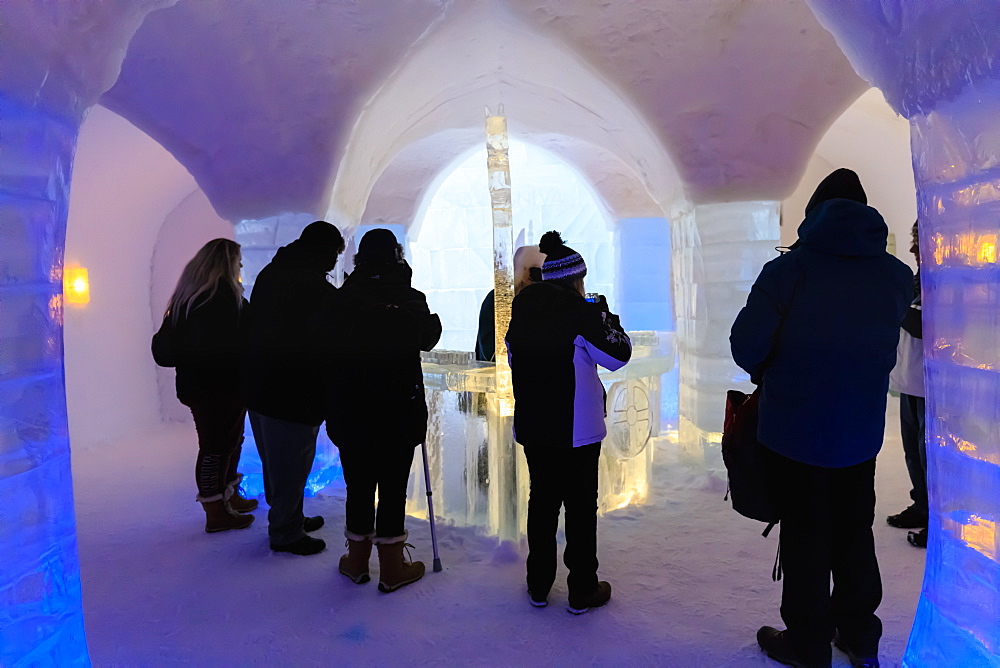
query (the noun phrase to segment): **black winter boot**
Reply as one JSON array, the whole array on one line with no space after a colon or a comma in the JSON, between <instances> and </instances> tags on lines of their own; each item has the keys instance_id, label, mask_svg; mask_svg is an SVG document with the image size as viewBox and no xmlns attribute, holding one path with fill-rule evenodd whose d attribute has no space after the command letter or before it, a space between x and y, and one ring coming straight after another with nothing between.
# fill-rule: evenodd
<instances>
[{"instance_id":1,"label":"black winter boot","mask_svg":"<svg viewBox=\"0 0 1000 668\"><path fill-rule=\"evenodd\" d=\"M597 585L596 589L587 596L570 595L569 600L568 612L577 615L583 614L594 608L603 606L610 600L612 591L611 586L607 581L600 581Z\"/></svg>"},{"instance_id":2,"label":"black winter boot","mask_svg":"<svg viewBox=\"0 0 1000 668\"><path fill-rule=\"evenodd\" d=\"M799 668L831 668L832 658L811 658L802 656L791 643L787 630L781 631L769 626L762 626L757 633L757 641L762 650L772 659L782 664ZM826 650L830 650L828 645Z\"/></svg>"}]
</instances>

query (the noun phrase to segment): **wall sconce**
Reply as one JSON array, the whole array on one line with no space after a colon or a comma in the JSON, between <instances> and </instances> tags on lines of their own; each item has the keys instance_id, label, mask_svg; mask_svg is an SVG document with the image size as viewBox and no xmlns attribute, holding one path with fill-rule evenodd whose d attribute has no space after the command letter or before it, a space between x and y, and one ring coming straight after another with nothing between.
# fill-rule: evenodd
<instances>
[{"instance_id":1,"label":"wall sconce","mask_svg":"<svg viewBox=\"0 0 1000 668\"><path fill-rule=\"evenodd\" d=\"M83 267L68 267L64 269L64 303L77 306L83 306L89 303L90 299L88 270Z\"/></svg>"}]
</instances>

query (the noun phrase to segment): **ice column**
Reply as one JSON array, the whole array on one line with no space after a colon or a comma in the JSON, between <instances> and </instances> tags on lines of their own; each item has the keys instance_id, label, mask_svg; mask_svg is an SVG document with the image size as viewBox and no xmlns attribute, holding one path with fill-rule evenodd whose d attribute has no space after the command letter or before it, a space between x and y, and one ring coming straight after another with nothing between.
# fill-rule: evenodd
<instances>
[{"instance_id":1,"label":"ice column","mask_svg":"<svg viewBox=\"0 0 1000 668\"><path fill-rule=\"evenodd\" d=\"M62 264L71 172L79 121L66 120L0 95L3 131L0 161L0 665L89 665L84 632L66 411L63 360Z\"/></svg>"},{"instance_id":2,"label":"ice column","mask_svg":"<svg viewBox=\"0 0 1000 668\"><path fill-rule=\"evenodd\" d=\"M501 103L497 115L491 115L488 108L486 118L488 183L492 210L493 236L495 355L496 391L487 405L488 422L491 433L490 470L495 472L496 479L490 481L491 486L503 494L490 494L491 516L497 522L496 531L503 539L515 538L519 533L519 500L517 495L507 496L502 492L519 490L518 479L526 479L524 462L513 439L512 425L514 406L511 372L508 363L505 336L509 324L513 297L513 237L507 123Z\"/></svg>"},{"instance_id":3,"label":"ice column","mask_svg":"<svg viewBox=\"0 0 1000 668\"><path fill-rule=\"evenodd\" d=\"M1000 123L995 112L1000 104L1000 82L990 81L971 86L959 99L938 105L934 111L912 119L912 142L920 218L925 360L927 387L928 472L932 519L924 585L906 657L907 665L1000 665L1000 539L996 530L1000 515L1000 264L997 256L1000 233Z\"/></svg>"},{"instance_id":4,"label":"ice column","mask_svg":"<svg viewBox=\"0 0 1000 668\"><path fill-rule=\"evenodd\" d=\"M496 365L497 383L497 395L501 416L513 416L513 396L510 371L507 360L507 352L504 338L509 324L511 303L513 298L513 238L507 124L501 104L496 116L490 114L488 109L486 120L487 146L487 166L493 225L493 245Z\"/></svg>"},{"instance_id":5,"label":"ice column","mask_svg":"<svg viewBox=\"0 0 1000 668\"><path fill-rule=\"evenodd\" d=\"M685 458L710 470L722 470L720 444L726 390L751 387L747 375L733 363L728 340L731 326L763 264L777 255L775 249L779 235L779 203L770 200L701 205L675 215L672 222L673 272L676 300L676 328L678 340L680 369L679 410L680 444Z\"/></svg>"}]
</instances>

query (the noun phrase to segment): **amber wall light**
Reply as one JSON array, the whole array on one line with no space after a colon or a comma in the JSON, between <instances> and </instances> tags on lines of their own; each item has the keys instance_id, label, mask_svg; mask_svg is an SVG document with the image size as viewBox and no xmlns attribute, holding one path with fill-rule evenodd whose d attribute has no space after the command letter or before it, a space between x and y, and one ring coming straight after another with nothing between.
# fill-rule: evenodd
<instances>
[{"instance_id":1,"label":"amber wall light","mask_svg":"<svg viewBox=\"0 0 1000 668\"><path fill-rule=\"evenodd\" d=\"M83 306L89 303L90 297L88 270L84 267L66 267L64 271L64 303L76 306Z\"/></svg>"}]
</instances>

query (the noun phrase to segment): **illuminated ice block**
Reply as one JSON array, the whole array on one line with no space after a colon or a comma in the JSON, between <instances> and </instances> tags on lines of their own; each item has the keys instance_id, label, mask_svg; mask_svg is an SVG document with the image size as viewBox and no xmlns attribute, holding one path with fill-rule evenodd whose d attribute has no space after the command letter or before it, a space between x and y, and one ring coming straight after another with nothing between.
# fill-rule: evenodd
<instances>
[{"instance_id":1,"label":"illuminated ice block","mask_svg":"<svg viewBox=\"0 0 1000 668\"><path fill-rule=\"evenodd\" d=\"M1000 264L997 255L1000 221L1000 166L995 159L1000 147L1000 120L984 108L1000 105L1000 82L970 86L969 97L937 105L933 111L913 119L912 143L914 148L920 219L927 410L928 484L932 517L924 586L906 658L909 665L930 665L964 657L960 665L1000 665L1000 534L996 533L1000 514ZM967 138L976 138L970 146L957 143Z\"/></svg>"},{"instance_id":2,"label":"illuminated ice block","mask_svg":"<svg viewBox=\"0 0 1000 668\"><path fill-rule=\"evenodd\" d=\"M730 329L764 263L777 256L775 249L779 236L779 206L777 202L761 201L702 205L677 215L672 222L673 263L677 336L679 351L680 386L679 391L680 435L682 452L688 461L715 471L722 471L720 444L726 392L730 389L752 389L748 377L732 360L729 343Z\"/></svg>"},{"instance_id":3,"label":"illuminated ice block","mask_svg":"<svg viewBox=\"0 0 1000 668\"><path fill-rule=\"evenodd\" d=\"M3 135L0 165L0 666L90 665L84 634L63 370L62 265L70 174L78 126L1 97Z\"/></svg>"},{"instance_id":4,"label":"illuminated ice block","mask_svg":"<svg viewBox=\"0 0 1000 668\"><path fill-rule=\"evenodd\" d=\"M425 354L424 377L429 413L427 441L436 515L459 526L474 526L503 539L518 539L525 534L529 478L522 448L514 442L509 418L499 415L493 395L496 385L494 364L472 361L471 353L437 350ZM629 332L634 347L631 361L616 372L601 370L600 376L607 391L608 431L601 452L598 498L599 513L647 501L654 450L653 442L659 435L660 377L672 368L676 354L673 332ZM411 472L407 513L422 517L427 516L422 464L417 457Z\"/></svg>"}]
</instances>

